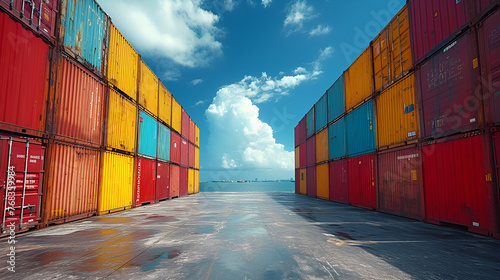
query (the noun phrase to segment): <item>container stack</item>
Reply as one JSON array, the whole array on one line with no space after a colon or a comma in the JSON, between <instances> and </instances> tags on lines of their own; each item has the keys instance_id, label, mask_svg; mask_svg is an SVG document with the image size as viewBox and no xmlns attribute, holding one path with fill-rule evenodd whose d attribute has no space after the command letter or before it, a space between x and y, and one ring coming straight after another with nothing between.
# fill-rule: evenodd
<instances>
[{"instance_id":1,"label":"container stack","mask_svg":"<svg viewBox=\"0 0 500 280\"><path fill-rule=\"evenodd\" d=\"M0 1L1 57L2 87L0 98L0 181L2 185L2 233L10 222L15 222L18 231L36 226L40 227L95 215L108 213L198 192L199 164L199 129L172 95L94 0L62 1L17 1ZM16 211L9 212L10 200Z\"/></svg>"},{"instance_id":2,"label":"container stack","mask_svg":"<svg viewBox=\"0 0 500 280\"><path fill-rule=\"evenodd\" d=\"M369 46L333 84L299 123L295 129L296 177L296 193L376 210L432 223L460 225L472 232L500 238L499 176L500 148L500 100L497 96L500 75L495 74L500 68L499 1L463 1L445 0L446 4L423 1L410 0L371 42Z\"/></svg>"}]
</instances>

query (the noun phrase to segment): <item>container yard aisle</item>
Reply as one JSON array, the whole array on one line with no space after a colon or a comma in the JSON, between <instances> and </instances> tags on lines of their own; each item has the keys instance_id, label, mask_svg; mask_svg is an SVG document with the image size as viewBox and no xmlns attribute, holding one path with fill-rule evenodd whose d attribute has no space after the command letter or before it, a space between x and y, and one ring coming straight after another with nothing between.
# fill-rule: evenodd
<instances>
[{"instance_id":1,"label":"container yard aisle","mask_svg":"<svg viewBox=\"0 0 500 280\"><path fill-rule=\"evenodd\" d=\"M120 279L143 279L147 278L168 279L500 279L500 241L470 233L423 223L399 217L284 192L268 193L204 193L67 224L15 236L16 279L26 279L36 275L37 279L99 278ZM0 279L12 279L11 272L4 268L0 271ZM0 247L5 254L10 246L5 237Z\"/></svg>"}]
</instances>

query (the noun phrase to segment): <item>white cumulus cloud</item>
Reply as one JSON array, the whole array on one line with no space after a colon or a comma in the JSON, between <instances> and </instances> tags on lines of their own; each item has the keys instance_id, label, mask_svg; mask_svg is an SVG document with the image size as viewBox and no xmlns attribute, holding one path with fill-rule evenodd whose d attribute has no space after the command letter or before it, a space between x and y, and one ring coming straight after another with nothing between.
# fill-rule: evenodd
<instances>
[{"instance_id":1,"label":"white cumulus cloud","mask_svg":"<svg viewBox=\"0 0 500 280\"><path fill-rule=\"evenodd\" d=\"M310 36L315 36L327 34L331 31L331 28L327 25L328 26L324 26L320 24L320 25L316 26L318 27L314 29L309 32Z\"/></svg>"},{"instance_id":2,"label":"white cumulus cloud","mask_svg":"<svg viewBox=\"0 0 500 280\"><path fill-rule=\"evenodd\" d=\"M262 0L262 5L266 8L271 5L272 0Z\"/></svg>"},{"instance_id":3,"label":"white cumulus cloud","mask_svg":"<svg viewBox=\"0 0 500 280\"><path fill-rule=\"evenodd\" d=\"M191 83L193 85L197 85L203 82L203 80L201 79L194 79L196 80L192 80Z\"/></svg>"},{"instance_id":4,"label":"white cumulus cloud","mask_svg":"<svg viewBox=\"0 0 500 280\"><path fill-rule=\"evenodd\" d=\"M316 17L317 17L312 6L308 5L307 1L303 0L298 0L293 4L292 4L284 21L284 25L285 29L288 29L288 34L298 31L302 30L303 26L303 22L307 21Z\"/></svg>"}]
</instances>

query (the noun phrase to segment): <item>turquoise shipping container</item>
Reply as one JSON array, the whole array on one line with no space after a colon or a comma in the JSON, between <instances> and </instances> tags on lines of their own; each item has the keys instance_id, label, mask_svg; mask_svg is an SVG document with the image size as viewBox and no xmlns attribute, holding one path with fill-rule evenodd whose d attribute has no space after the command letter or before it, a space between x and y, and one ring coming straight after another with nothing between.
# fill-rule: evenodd
<instances>
[{"instance_id":1,"label":"turquoise shipping container","mask_svg":"<svg viewBox=\"0 0 500 280\"><path fill-rule=\"evenodd\" d=\"M346 133L345 118L341 118L330 126L329 127L329 138L328 142L329 150L329 159L337 159L346 156Z\"/></svg>"},{"instance_id":2,"label":"turquoise shipping container","mask_svg":"<svg viewBox=\"0 0 500 280\"><path fill-rule=\"evenodd\" d=\"M169 161L170 161L170 146L171 132L169 128L162 124L159 124L158 137L158 158L162 160Z\"/></svg>"},{"instance_id":3,"label":"turquoise shipping container","mask_svg":"<svg viewBox=\"0 0 500 280\"><path fill-rule=\"evenodd\" d=\"M61 4L60 27L60 41L63 42L64 46L84 61L79 61L88 66L90 66L100 73L102 72L103 52L106 34L108 17L98 4L93 0L63 0Z\"/></svg>"},{"instance_id":4,"label":"turquoise shipping container","mask_svg":"<svg viewBox=\"0 0 500 280\"><path fill-rule=\"evenodd\" d=\"M344 75L342 74L333 85L329 88L327 92L328 96L328 121L329 123L335 120L341 116L345 111L345 98L344 79Z\"/></svg>"},{"instance_id":5,"label":"turquoise shipping container","mask_svg":"<svg viewBox=\"0 0 500 280\"><path fill-rule=\"evenodd\" d=\"M376 145L376 130L375 123L374 104L372 100L370 100L346 115L346 129L347 135L346 139L347 143L347 155L348 157L366 154L375 151Z\"/></svg>"},{"instance_id":6,"label":"turquoise shipping container","mask_svg":"<svg viewBox=\"0 0 500 280\"><path fill-rule=\"evenodd\" d=\"M139 148L138 153L142 155L151 157L156 158L157 154L157 134L158 130L157 125L157 121L152 117L143 111L141 109L139 112L139 123L138 127L139 131Z\"/></svg>"},{"instance_id":7,"label":"turquoise shipping container","mask_svg":"<svg viewBox=\"0 0 500 280\"><path fill-rule=\"evenodd\" d=\"M325 93L319 100L316 104L315 107L315 129L316 133L318 131L327 125L328 121L328 114L327 112L328 108L327 98L327 94Z\"/></svg>"},{"instance_id":8,"label":"turquoise shipping container","mask_svg":"<svg viewBox=\"0 0 500 280\"><path fill-rule=\"evenodd\" d=\"M306 115L306 121L307 139L315 133L315 110L314 106L313 106Z\"/></svg>"}]
</instances>

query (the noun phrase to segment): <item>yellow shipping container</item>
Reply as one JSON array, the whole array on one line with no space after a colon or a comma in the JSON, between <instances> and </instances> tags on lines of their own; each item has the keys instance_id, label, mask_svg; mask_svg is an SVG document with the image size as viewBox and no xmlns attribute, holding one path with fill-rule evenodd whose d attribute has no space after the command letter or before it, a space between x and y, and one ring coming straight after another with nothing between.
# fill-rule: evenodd
<instances>
[{"instance_id":1,"label":"yellow shipping container","mask_svg":"<svg viewBox=\"0 0 500 280\"><path fill-rule=\"evenodd\" d=\"M173 96L172 98L172 128L180 134L181 133L182 123L182 108L175 98Z\"/></svg>"},{"instance_id":2,"label":"yellow shipping container","mask_svg":"<svg viewBox=\"0 0 500 280\"><path fill-rule=\"evenodd\" d=\"M195 193L199 193L199 170L195 170L194 173L194 191Z\"/></svg>"},{"instance_id":3,"label":"yellow shipping container","mask_svg":"<svg viewBox=\"0 0 500 280\"><path fill-rule=\"evenodd\" d=\"M322 165L318 165L316 168L317 194L317 198L329 199L329 164L324 164Z\"/></svg>"},{"instance_id":4,"label":"yellow shipping container","mask_svg":"<svg viewBox=\"0 0 500 280\"><path fill-rule=\"evenodd\" d=\"M141 58L140 66L140 70L139 92L138 103L155 116L158 116L158 95L159 85L158 87L159 80L151 69L147 65Z\"/></svg>"},{"instance_id":5,"label":"yellow shipping container","mask_svg":"<svg viewBox=\"0 0 500 280\"><path fill-rule=\"evenodd\" d=\"M158 117L164 122L168 125L170 126L172 125L171 121L172 111L172 96L171 94L164 85L160 82L159 87L159 108Z\"/></svg>"},{"instance_id":6,"label":"yellow shipping container","mask_svg":"<svg viewBox=\"0 0 500 280\"><path fill-rule=\"evenodd\" d=\"M200 163L200 157L199 148L195 147L195 162L194 167L197 169L199 169Z\"/></svg>"},{"instance_id":7,"label":"yellow shipping container","mask_svg":"<svg viewBox=\"0 0 500 280\"><path fill-rule=\"evenodd\" d=\"M195 126L195 142L194 144L199 147L200 145L200 130L198 126L196 124Z\"/></svg>"},{"instance_id":8,"label":"yellow shipping container","mask_svg":"<svg viewBox=\"0 0 500 280\"><path fill-rule=\"evenodd\" d=\"M137 106L132 103L113 89L110 89L109 94L109 107L107 129L107 139L106 143L108 147L130 152L135 152L136 136Z\"/></svg>"},{"instance_id":9,"label":"yellow shipping container","mask_svg":"<svg viewBox=\"0 0 500 280\"><path fill-rule=\"evenodd\" d=\"M367 99L372 95L373 91L373 84L372 61L371 50L369 46L351 65L345 72L344 76L345 80L345 86L346 110L348 111L363 101Z\"/></svg>"},{"instance_id":10,"label":"yellow shipping container","mask_svg":"<svg viewBox=\"0 0 500 280\"><path fill-rule=\"evenodd\" d=\"M188 172L188 194L193 194L195 193L194 182L195 178L194 175L194 171L193 169L189 169Z\"/></svg>"},{"instance_id":11,"label":"yellow shipping container","mask_svg":"<svg viewBox=\"0 0 500 280\"><path fill-rule=\"evenodd\" d=\"M306 185L307 187L306 169L301 169L300 172L300 193L304 195L307 195L307 190Z\"/></svg>"},{"instance_id":12,"label":"yellow shipping container","mask_svg":"<svg viewBox=\"0 0 500 280\"><path fill-rule=\"evenodd\" d=\"M317 134L316 137L316 162L318 163L326 161L328 161L329 157L328 148L328 140L329 142L328 135L328 129L324 129L324 130Z\"/></svg>"},{"instance_id":13,"label":"yellow shipping container","mask_svg":"<svg viewBox=\"0 0 500 280\"><path fill-rule=\"evenodd\" d=\"M298 169L300 166L300 156L299 147L298 145L295 149L295 169Z\"/></svg>"},{"instance_id":14,"label":"yellow shipping container","mask_svg":"<svg viewBox=\"0 0 500 280\"><path fill-rule=\"evenodd\" d=\"M420 137L418 113L416 102L415 93L414 74L411 73L384 91L375 98L376 108L377 134L377 143L378 147L382 147L396 144L418 139Z\"/></svg>"},{"instance_id":15,"label":"yellow shipping container","mask_svg":"<svg viewBox=\"0 0 500 280\"><path fill-rule=\"evenodd\" d=\"M115 25L111 24L110 28L110 32L108 62L108 79L110 83L135 100L137 99L137 85L138 75L137 77L139 55L123 35L116 27Z\"/></svg>"},{"instance_id":16,"label":"yellow shipping container","mask_svg":"<svg viewBox=\"0 0 500 280\"><path fill-rule=\"evenodd\" d=\"M99 213L116 211L131 208L134 188L134 157L112 152L104 152L103 159L103 165L101 185L99 195L99 205L98 209Z\"/></svg>"}]
</instances>

